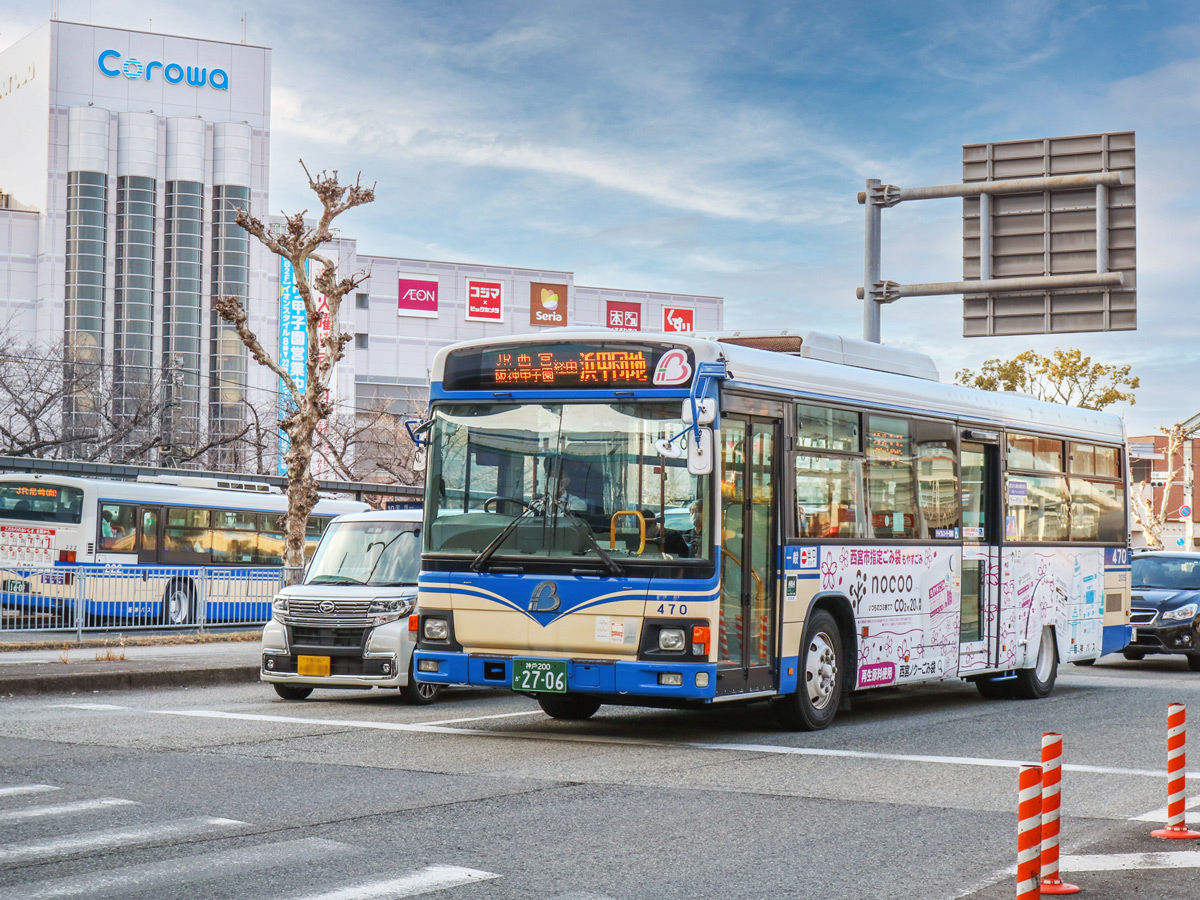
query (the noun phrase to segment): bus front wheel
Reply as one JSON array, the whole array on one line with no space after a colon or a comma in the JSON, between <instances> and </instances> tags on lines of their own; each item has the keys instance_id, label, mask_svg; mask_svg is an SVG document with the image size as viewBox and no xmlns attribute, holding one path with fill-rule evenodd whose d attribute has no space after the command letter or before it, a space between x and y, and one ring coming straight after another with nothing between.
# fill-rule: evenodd
<instances>
[{"instance_id":1,"label":"bus front wheel","mask_svg":"<svg viewBox=\"0 0 1200 900\"><path fill-rule=\"evenodd\" d=\"M165 624L180 626L190 624L193 613L193 590L187 583L180 581L169 585L163 598L163 613L162 617Z\"/></svg>"},{"instance_id":2,"label":"bus front wheel","mask_svg":"<svg viewBox=\"0 0 1200 900\"><path fill-rule=\"evenodd\" d=\"M538 697L537 701L542 710L550 717L563 720L586 720L595 714L601 706L601 702L585 695L555 694L546 694Z\"/></svg>"},{"instance_id":3,"label":"bus front wheel","mask_svg":"<svg viewBox=\"0 0 1200 900\"><path fill-rule=\"evenodd\" d=\"M799 678L796 691L774 701L775 712L781 724L789 730L815 731L824 729L831 723L840 704L843 678L841 632L834 617L827 610L818 610L811 615L805 629L805 639L799 658Z\"/></svg>"},{"instance_id":4,"label":"bus front wheel","mask_svg":"<svg viewBox=\"0 0 1200 900\"><path fill-rule=\"evenodd\" d=\"M1031 668L1017 670L1013 685L1013 695L1019 699L1039 699L1048 696L1054 688L1057 672L1057 654L1053 629L1046 625L1042 630L1035 666Z\"/></svg>"}]
</instances>

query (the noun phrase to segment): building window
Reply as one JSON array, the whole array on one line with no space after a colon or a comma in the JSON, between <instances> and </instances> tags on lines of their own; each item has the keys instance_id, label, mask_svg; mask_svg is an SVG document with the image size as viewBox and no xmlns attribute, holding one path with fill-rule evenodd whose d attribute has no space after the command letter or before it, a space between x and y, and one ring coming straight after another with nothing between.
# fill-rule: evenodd
<instances>
[{"instance_id":1,"label":"building window","mask_svg":"<svg viewBox=\"0 0 1200 900\"><path fill-rule=\"evenodd\" d=\"M356 349L368 349L369 336L365 333L357 333L355 336Z\"/></svg>"},{"instance_id":2,"label":"building window","mask_svg":"<svg viewBox=\"0 0 1200 900\"><path fill-rule=\"evenodd\" d=\"M211 291L213 296L235 296L246 305L249 285L249 235L236 222L237 210L250 206L250 191L248 187L229 185L218 185L213 188L212 207L212 256ZM247 361L244 347L235 327L226 322L212 309L210 321L210 428L214 436L225 436L237 433L241 428L245 413L243 405L247 375Z\"/></svg>"},{"instance_id":3,"label":"building window","mask_svg":"<svg viewBox=\"0 0 1200 900\"><path fill-rule=\"evenodd\" d=\"M358 309L369 309L369 294L365 293L356 293L355 297L356 307Z\"/></svg>"}]
</instances>

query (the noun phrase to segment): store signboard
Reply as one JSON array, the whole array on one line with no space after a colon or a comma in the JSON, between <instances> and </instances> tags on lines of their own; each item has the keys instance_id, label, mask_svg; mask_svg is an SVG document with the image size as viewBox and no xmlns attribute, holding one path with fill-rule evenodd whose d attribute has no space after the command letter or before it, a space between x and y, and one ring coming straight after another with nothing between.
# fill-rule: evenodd
<instances>
[{"instance_id":1,"label":"store signboard","mask_svg":"<svg viewBox=\"0 0 1200 900\"><path fill-rule=\"evenodd\" d=\"M533 282L530 286L530 325L565 327L568 323L567 307L568 286L564 284L554 284Z\"/></svg>"},{"instance_id":2,"label":"store signboard","mask_svg":"<svg viewBox=\"0 0 1200 900\"><path fill-rule=\"evenodd\" d=\"M608 328L616 330L631 331L640 331L642 310L641 304L637 302L608 299L606 303L605 321Z\"/></svg>"},{"instance_id":3,"label":"store signboard","mask_svg":"<svg viewBox=\"0 0 1200 900\"><path fill-rule=\"evenodd\" d=\"M662 330L669 333L690 333L695 331L695 309L684 307L664 307L663 311Z\"/></svg>"},{"instance_id":4,"label":"store signboard","mask_svg":"<svg viewBox=\"0 0 1200 900\"><path fill-rule=\"evenodd\" d=\"M400 272L398 276L398 315L403 316L430 318L438 318L439 282L436 276Z\"/></svg>"},{"instance_id":5,"label":"store signboard","mask_svg":"<svg viewBox=\"0 0 1200 900\"><path fill-rule=\"evenodd\" d=\"M484 279L468 278L466 282L466 320L503 322L504 282Z\"/></svg>"}]
</instances>

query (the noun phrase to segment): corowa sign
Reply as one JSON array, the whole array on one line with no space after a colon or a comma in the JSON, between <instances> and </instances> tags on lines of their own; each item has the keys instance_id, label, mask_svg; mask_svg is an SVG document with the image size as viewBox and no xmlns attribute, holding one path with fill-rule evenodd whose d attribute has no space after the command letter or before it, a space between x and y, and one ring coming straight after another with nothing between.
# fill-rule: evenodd
<instances>
[{"instance_id":1,"label":"corowa sign","mask_svg":"<svg viewBox=\"0 0 1200 900\"><path fill-rule=\"evenodd\" d=\"M161 69L163 79L172 84L186 83L195 87L209 86L218 90L228 90L229 75L222 69L216 68L211 70L196 66L182 66L177 63L164 63L160 61L153 61L146 63L131 57L121 62L122 56L120 52L110 49L100 53L97 59L97 66L103 74L109 77L115 77L122 75L132 80L141 80L152 81L155 69Z\"/></svg>"}]
</instances>

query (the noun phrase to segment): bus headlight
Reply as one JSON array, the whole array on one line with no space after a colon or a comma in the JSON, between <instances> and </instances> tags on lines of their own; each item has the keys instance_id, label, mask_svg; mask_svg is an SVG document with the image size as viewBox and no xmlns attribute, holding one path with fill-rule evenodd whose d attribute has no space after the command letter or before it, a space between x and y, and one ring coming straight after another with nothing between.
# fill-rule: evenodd
<instances>
[{"instance_id":1,"label":"bus headlight","mask_svg":"<svg viewBox=\"0 0 1200 900\"><path fill-rule=\"evenodd\" d=\"M285 621L289 611L288 604L288 599L285 597L277 597L272 602L272 618L281 623Z\"/></svg>"},{"instance_id":2,"label":"bus headlight","mask_svg":"<svg viewBox=\"0 0 1200 900\"><path fill-rule=\"evenodd\" d=\"M437 618L426 618L424 622L423 631L424 638L429 640L446 641L449 637L449 627L447 619Z\"/></svg>"},{"instance_id":3,"label":"bus headlight","mask_svg":"<svg viewBox=\"0 0 1200 900\"><path fill-rule=\"evenodd\" d=\"M658 641L659 649L665 651L683 651L685 638L684 628L660 628Z\"/></svg>"},{"instance_id":4,"label":"bus headlight","mask_svg":"<svg viewBox=\"0 0 1200 900\"><path fill-rule=\"evenodd\" d=\"M368 608L368 614L373 617L372 625L380 625L407 616L412 610L415 603L414 598L377 598L371 602Z\"/></svg>"},{"instance_id":5,"label":"bus headlight","mask_svg":"<svg viewBox=\"0 0 1200 900\"><path fill-rule=\"evenodd\" d=\"M1195 616L1198 609L1197 603L1190 603L1171 611L1167 611L1162 614L1163 620L1186 620Z\"/></svg>"}]
</instances>

